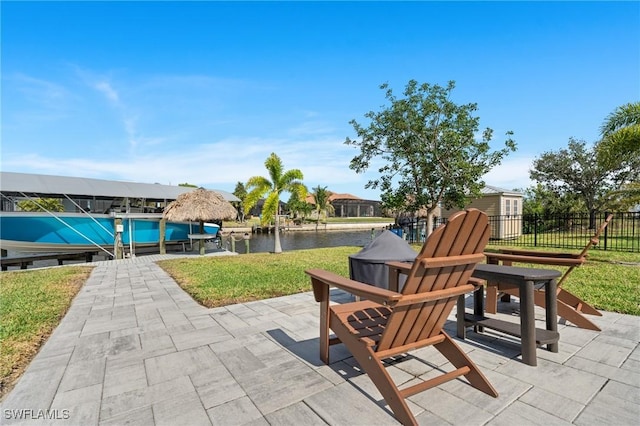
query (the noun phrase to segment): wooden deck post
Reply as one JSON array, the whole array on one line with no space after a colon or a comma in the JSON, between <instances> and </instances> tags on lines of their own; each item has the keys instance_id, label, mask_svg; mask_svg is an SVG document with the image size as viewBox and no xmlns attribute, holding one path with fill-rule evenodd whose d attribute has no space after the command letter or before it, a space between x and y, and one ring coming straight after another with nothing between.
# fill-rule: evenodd
<instances>
[{"instance_id":1,"label":"wooden deck post","mask_svg":"<svg viewBox=\"0 0 640 426\"><path fill-rule=\"evenodd\" d=\"M115 259L123 259L124 255L123 251L122 238L123 223L121 218L115 218L114 221L115 238L114 239L114 253Z\"/></svg>"},{"instance_id":2,"label":"wooden deck post","mask_svg":"<svg viewBox=\"0 0 640 426\"><path fill-rule=\"evenodd\" d=\"M166 219L162 218L159 223L159 250L160 254L166 254Z\"/></svg>"},{"instance_id":3,"label":"wooden deck post","mask_svg":"<svg viewBox=\"0 0 640 426\"><path fill-rule=\"evenodd\" d=\"M206 255L205 254L205 243L204 239L199 239L199 254L202 256ZM200 234L204 234L204 222L202 221L200 221L200 229L199 227Z\"/></svg>"}]
</instances>

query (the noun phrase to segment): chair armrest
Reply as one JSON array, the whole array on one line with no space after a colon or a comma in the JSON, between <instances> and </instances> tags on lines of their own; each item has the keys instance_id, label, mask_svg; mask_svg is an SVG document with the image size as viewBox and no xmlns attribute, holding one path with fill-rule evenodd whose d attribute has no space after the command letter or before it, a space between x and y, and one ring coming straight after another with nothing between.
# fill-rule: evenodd
<instances>
[{"instance_id":1,"label":"chair armrest","mask_svg":"<svg viewBox=\"0 0 640 426\"><path fill-rule=\"evenodd\" d=\"M409 275L409 274L413 265L413 262L389 261L384 263L388 268L389 275L388 276L389 290L399 292L399 280L400 274Z\"/></svg>"},{"instance_id":2,"label":"chair armrest","mask_svg":"<svg viewBox=\"0 0 640 426\"><path fill-rule=\"evenodd\" d=\"M563 258L576 259L582 256L578 253L579 254L556 252L547 252L531 250L511 249L500 249L498 253L507 254L527 256L545 257L552 258Z\"/></svg>"},{"instance_id":3,"label":"chair armrest","mask_svg":"<svg viewBox=\"0 0 640 426\"><path fill-rule=\"evenodd\" d=\"M317 302L321 302L318 296L321 293L315 289L319 286L326 285L336 287L346 291L350 293L384 305L392 305L396 302L401 299L402 295L398 293L349 279L329 271L317 269L305 270L305 273L311 277L314 289L314 293Z\"/></svg>"},{"instance_id":4,"label":"chair armrest","mask_svg":"<svg viewBox=\"0 0 640 426\"><path fill-rule=\"evenodd\" d=\"M486 280L478 278L472 277L471 276L468 280L468 284L470 284L476 287L484 286L486 284Z\"/></svg>"},{"instance_id":5,"label":"chair armrest","mask_svg":"<svg viewBox=\"0 0 640 426\"><path fill-rule=\"evenodd\" d=\"M389 262L385 262L385 264L389 269L393 269L398 271L400 273L408 274L410 271L413 265L414 264L410 262L392 261L387 261Z\"/></svg>"},{"instance_id":6,"label":"chair armrest","mask_svg":"<svg viewBox=\"0 0 640 426\"><path fill-rule=\"evenodd\" d=\"M527 263L562 266L581 266L587 259L583 257L573 258L560 258L535 255L518 255L514 254L492 253L484 252L487 259L487 263L492 263L496 264L501 261L504 262L512 262Z\"/></svg>"}]
</instances>

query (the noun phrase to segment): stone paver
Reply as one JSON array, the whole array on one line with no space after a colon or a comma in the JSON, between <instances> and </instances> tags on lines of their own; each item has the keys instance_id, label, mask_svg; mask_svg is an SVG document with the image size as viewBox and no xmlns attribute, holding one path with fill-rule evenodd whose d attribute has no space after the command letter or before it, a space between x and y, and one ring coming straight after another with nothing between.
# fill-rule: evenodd
<instances>
[{"instance_id":1,"label":"stone paver","mask_svg":"<svg viewBox=\"0 0 640 426\"><path fill-rule=\"evenodd\" d=\"M154 262L177 255L152 255L119 261L97 262L94 271L74 301L68 313L0 407L1 424L48 425L231 425L330 424L341 425L398 424L373 384L342 346L331 347L332 365L326 366L318 359L318 307L309 293L210 309L198 305ZM538 348L538 367L522 364L517 340L494 334L480 335L470 332L466 341L456 341L475 360L501 395L496 400L476 390L459 379L410 397L409 405L420 424L506 425L525 424L632 425L640 420L640 317L608 313L593 320L604 329L600 333L560 324L560 353L553 354ZM429 378L450 366L433 348L425 348L387 367L394 380L408 384ZM332 298L339 303L349 300L349 296L332 289ZM455 335L453 314L445 328ZM539 309L535 316L543 325L544 315Z\"/></svg>"}]
</instances>

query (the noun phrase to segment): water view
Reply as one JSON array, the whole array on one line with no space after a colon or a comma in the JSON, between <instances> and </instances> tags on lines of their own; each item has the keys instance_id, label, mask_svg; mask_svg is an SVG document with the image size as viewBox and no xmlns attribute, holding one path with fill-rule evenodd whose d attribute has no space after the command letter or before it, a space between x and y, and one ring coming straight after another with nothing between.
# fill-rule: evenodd
<instances>
[{"instance_id":1,"label":"water view","mask_svg":"<svg viewBox=\"0 0 640 426\"><path fill-rule=\"evenodd\" d=\"M362 247L372 240L372 231L368 230L344 231L336 230L329 231L319 230L318 232L312 231L295 231L283 232L279 235L283 251L329 247L348 246L357 246ZM264 252L271 252L274 250L275 238L274 234L259 234L252 234L249 243L249 248L251 253ZM242 254L246 253L246 247L244 240L238 241L243 234L235 235L235 252ZM232 252L232 245L230 239L225 237L223 240L223 247ZM373 232L374 237L381 233L383 229L375 229Z\"/></svg>"}]
</instances>

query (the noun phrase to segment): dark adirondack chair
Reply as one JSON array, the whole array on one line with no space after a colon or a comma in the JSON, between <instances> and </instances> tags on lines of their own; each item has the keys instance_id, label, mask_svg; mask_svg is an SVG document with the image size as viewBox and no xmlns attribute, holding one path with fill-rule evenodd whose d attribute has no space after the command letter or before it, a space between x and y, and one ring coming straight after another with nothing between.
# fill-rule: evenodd
<instances>
[{"instance_id":1,"label":"dark adirondack chair","mask_svg":"<svg viewBox=\"0 0 640 426\"><path fill-rule=\"evenodd\" d=\"M504 249L497 253L485 253L488 263L511 265L515 262L561 266L567 266L567 269L557 284L557 311L559 316L581 328L600 331L600 328L582 314L601 316L600 312L583 300L561 287L571 272L577 267L585 263L587 259L587 252L593 245L597 245L601 234L613 218L613 215L609 215L579 254L559 253L511 249ZM498 291L496 286L489 282L487 286L486 311L490 313L496 313L497 309ZM534 301L537 306L545 307L544 288L534 291ZM505 300L511 296L519 297L518 289L510 289L504 291Z\"/></svg>"},{"instance_id":2,"label":"dark adirondack chair","mask_svg":"<svg viewBox=\"0 0 640 426\"><path fill-rule=\"evenodd\" d=\"M446 225L442 225L430 235L412 265L406 281L400 293L354 281L324 270L306 270L311 278L316 301L320 302L320 359L329 365L329 345L344 343L361 367L370 377L399 421L406 425L416 425L416 420L404 399L410 396L461 376L465 377L472 386L494 397L499 395L474 363L443 329L444 323L456 304L458 297L474 290L475 286L469 282L475 265L484 259L483 251L490 237L490 230L486 214L476 209L470 209L453 215ZM452 363L454 370L404 389L399 389L385 368L382 360L429 345L433 346ZM329 287L338 287L366 300L330 306ZM331 339L329 329L337 336Z\"/></svg>"}]
</instances>

